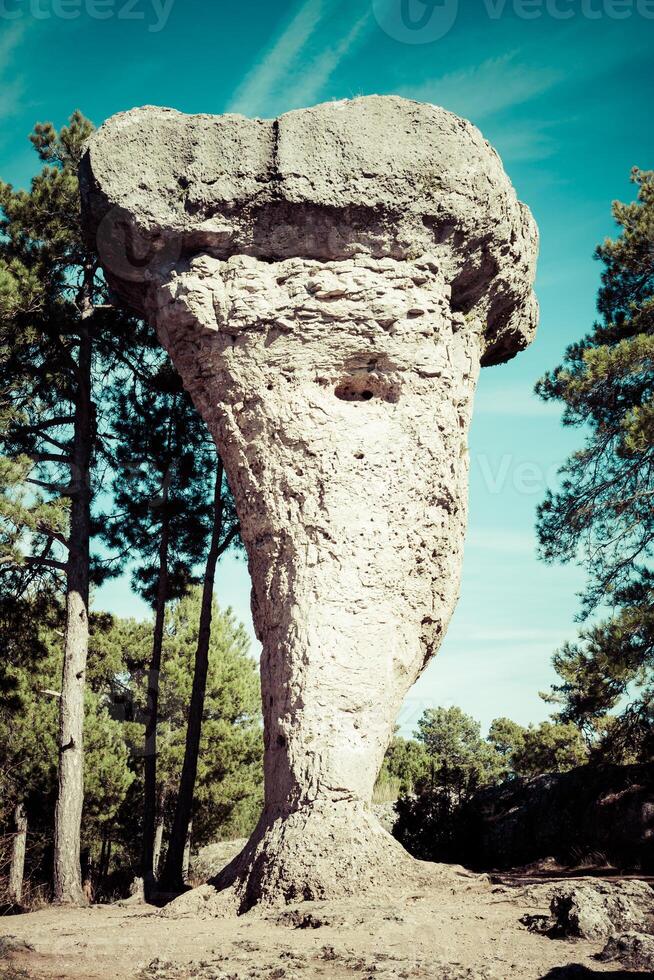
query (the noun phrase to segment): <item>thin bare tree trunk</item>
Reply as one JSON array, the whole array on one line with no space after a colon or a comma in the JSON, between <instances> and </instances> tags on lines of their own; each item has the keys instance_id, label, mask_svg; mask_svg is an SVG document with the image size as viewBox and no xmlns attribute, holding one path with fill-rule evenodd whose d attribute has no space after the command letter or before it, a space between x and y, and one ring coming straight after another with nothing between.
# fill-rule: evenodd
<instances>
[{"instance_id":1,"label":"thin bare tree trunk","mask_svg":"<svg viewBox=\"0 0 654 980\"><path fill-rule=\"evenodd\" d=\"M84 695L89 632L88 610L89 584L90 507L91 503L90 471L94 434L94 412L91 396L92 340L88 319L92 311L90 286L87 269L83 317L80 332L77 398L75 414L70 493L71 501L67 573L66 630L60 706L59 733L58 793L55 814L54 867L54 901L65 904L86 904L82 887L80 861L80 834L84 789L83 774L84 752L83 747Z\"/></svg>"},{"instance_id":2,"label":"thin bare tree trunk","mask_svg":"<svg viewBox=\"0 0 654 980\"><path fill-rule=\"evenodd\" d=\"M183 858L182 877L183 875L184 882L188 882L189 872L191 851L193 822L192 819L189 823Z\"/></svg>"},{"instance_id":3,"label":"thin bare tree trunk","mask_svg":"<svg viewBox=\"0 0 654 980\"><path fill-rule=\"evenodd\" d=\"M160 863L163 840L164 824L165 823L164 818L163 807L157 817L155 831L153 853L153 869L154 877L157 878Z\"/></svg>"},{"instance_id":4,"label":"thin bare tree trunk","mask_svg":"<svg viewBox=\"0 0 654 980\"><path fill-rule=\"evenodd\" d=\"M144 802L142 860L142 873L146 900L152 892L155 884L155 865L154 861L157 808L157 739L159 682L165 620L165 612L168 589L168 567L169 533L168 519L164 515L159 550L159 567L152 652L148 676L148 714L145 731L144 744ZM163 506L167 505L167 495L165 491Z\"/></svg>"},{"instance_id":5,"label":"thin bare tree trunk","mask_svg":"<svg viewBox=\"0 0 654 980\"><path fill-rule=\"evenodd\" d=\"M218 459L214 496L214 521L204 577L198 639L196 650L192 691L189 711L184 758L177 801L165 864L162 876L162 888L167 891L182 890L184 882L184 858L191 817L195 785L207 680L215 571L220 554L223 519L223 498L222 493L223 471L222 461Z\"/></svg>"},{"instance_id":6,"label":"thin bare tree trunk","mask_svg":"<svg viewBox=\"0 0 654 980\"><path fill-rule=\"evenodd\" d=\"M111 838L111 826L104 825L102 835L101 851L98 866L98 877L99 883L103 883L108 875L111 856L112 843Z\"/></svg>"},{"instance_id":7,"label":"thin bare tree trunk","mask_svg":"<svg viewBox=\"0 0 654 980\"><path fill-rule=\"evenodd\" d=\"M100 881L104 880L107 855L107 848L108 838L106 828L103 828L101 843L101 849L98 866L98 876Z\"/></svg>"},{"instance_id":8,"label":"thin bare tree trunk","mask_svg":"<svg viewBox=\"0 0 654 980\"><path fill-rule=\"evenodd\" d=\"M24 804L20 803L15 807L14 814L15 832L13 841L8 890L9 899L12 904L20 905L22 896L28 822Z\"/></svg>"}]
</instances>

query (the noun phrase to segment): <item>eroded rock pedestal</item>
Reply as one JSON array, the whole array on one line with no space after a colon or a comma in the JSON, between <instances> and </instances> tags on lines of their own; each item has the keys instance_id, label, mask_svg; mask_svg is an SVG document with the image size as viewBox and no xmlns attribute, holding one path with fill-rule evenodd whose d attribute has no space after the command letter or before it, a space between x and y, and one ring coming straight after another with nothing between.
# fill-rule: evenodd
<instances>
[{"instance_id":1,"label":"eroded rock pedestal","mask_svg":"<svg viewBox=\"0 0 654 980\"><path fill-rule=\"evenodd\" d=\"M251 841L217 881L219 889L229 886L242 910L256 903L334 897L410 873L412 861L368 811L373 786L404 695L439 647L458 596L466 517L468 462L466 441L480 364L505 360L530 342L537 312L531 289L536 248L535 225L515 196L494 152L473 127L443 110L394 98L373 97L298 111L273 122L234 117L186 117L168 110L143 109L112 118L93 138L81 172L88 230L96 236L108 278L127 305L151 319L216 440L237 504L253 585L252 614L263 649L261 665L265 740L265 810Z\"/></svg>"}]
</instances>

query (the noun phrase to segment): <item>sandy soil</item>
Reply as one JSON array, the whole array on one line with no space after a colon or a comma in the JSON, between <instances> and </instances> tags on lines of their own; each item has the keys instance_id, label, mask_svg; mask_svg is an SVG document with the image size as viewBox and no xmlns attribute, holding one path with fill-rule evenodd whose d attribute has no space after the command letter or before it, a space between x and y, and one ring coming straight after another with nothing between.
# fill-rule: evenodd
<instances>
[{"instance_id":1,"label":"sandy soil","mask_svg":"<svg viewBox=\"0 0 654 980\"><path fill-rule=\"evenodd\" d=\"M553 980L564 977L625 977L633 975L593 959L603 944L554 940L529 933L518 921L526 911L547 911L551 884L508 886L494 884L485 876L470 878L436 867L429 883L348 901L305 903L275 911L253 911L241 917L207 917L196 913L180 915L130 903L76 910L51 908L2 920L0 927L0 978L69 978L77 980L176 980L193 977L205 980L310 980L314 978L376 980L427 978L442 980L519 980Z\"/></svg>"}]
</instances>

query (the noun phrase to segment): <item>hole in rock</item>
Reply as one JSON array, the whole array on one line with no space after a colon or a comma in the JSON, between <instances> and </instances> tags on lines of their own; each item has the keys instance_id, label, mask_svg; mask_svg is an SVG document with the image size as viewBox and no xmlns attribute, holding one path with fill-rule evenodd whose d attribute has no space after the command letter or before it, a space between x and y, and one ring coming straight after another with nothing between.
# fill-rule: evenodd
<instances>
[{"instance_id":1,"label":"hole in rock","mask_svg":"<svg viewBox=\"0 0 654 980\"><path fill-rule=\"evenodd\" d=\"M400 395L400 376L394 363L383 353L358 352L345 360L341 366L341 375L334 389L334 394L339 400L355 402L364 402L376 399L389 403L398 403Z\"/></svg>"},{"instance_id":2,"label":"hole in rock","mask_svg":"<svg viewBox=\"0 0 654 980\"><path fill-rule=\"evenodd\" d=\"M337 386L334 393L338 399L345 401L370 401L374 396L373 391L368 388L361 390L356 384L346 382Z\"/></svg>"},{"instance_id":3,"label":"hole in rock","mask_svg":"<svg viewBox=\"0 0 654 980\"><path fill-rule=\"evenodd\" d=\"M389 403L397 403L399 399L399 388L397 384L382 377L371 377L368 373L360 376L350 376L335 387L334 394L339 400L355 402L366 402L376 398Z\"/></svg>"}]
</instances>

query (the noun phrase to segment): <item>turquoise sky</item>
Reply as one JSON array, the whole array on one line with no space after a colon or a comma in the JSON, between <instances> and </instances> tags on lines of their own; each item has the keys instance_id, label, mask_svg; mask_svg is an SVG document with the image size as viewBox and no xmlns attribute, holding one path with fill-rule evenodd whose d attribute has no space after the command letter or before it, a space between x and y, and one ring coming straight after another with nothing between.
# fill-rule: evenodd
<instances>
[{"instance_id":1,"label":"turquoise sky","mask_svg":"<svg viewBox=\"0 0 654 980\"><path fill-rule=\"evenodd\" d=\"M141 104L168 105L187 112L237 111L262 117L327 100L372 93L396 93L436 103L471 119L496 146L521 198L531 207L540 227L542 243L537 287L542 311L539 335L533 346L511 364L483 371L472 432L470 519L461 600L443 648L411 693L401 719L407 732L425 706L456 703L486 723L505 713L524 723L545 718L548 710L536 694L551 682L550 653L575 633L576 593L584 580L580 569L546 567L535 558L534 510L566 454L579 443L579 434L561 429L558 409L540 405L531 394L535 380L558 361L565 346L592 326L600 267L592 259L594 245L612 230L610 203L614 198L631 199L630 167L654 167L654 0L421 0L312 0L274 3L183 0L0 0L0 177L24 186L37 165L26 138L35 120L52 120L59 126L77 106L98 124L111 114ZM249 584L245 563L228 559L219 575L218 597L249 623ZM126 580L103 587L95 603L120 614L142 615L146 608L131 596Z\"/></svg>"}]
</instances>

